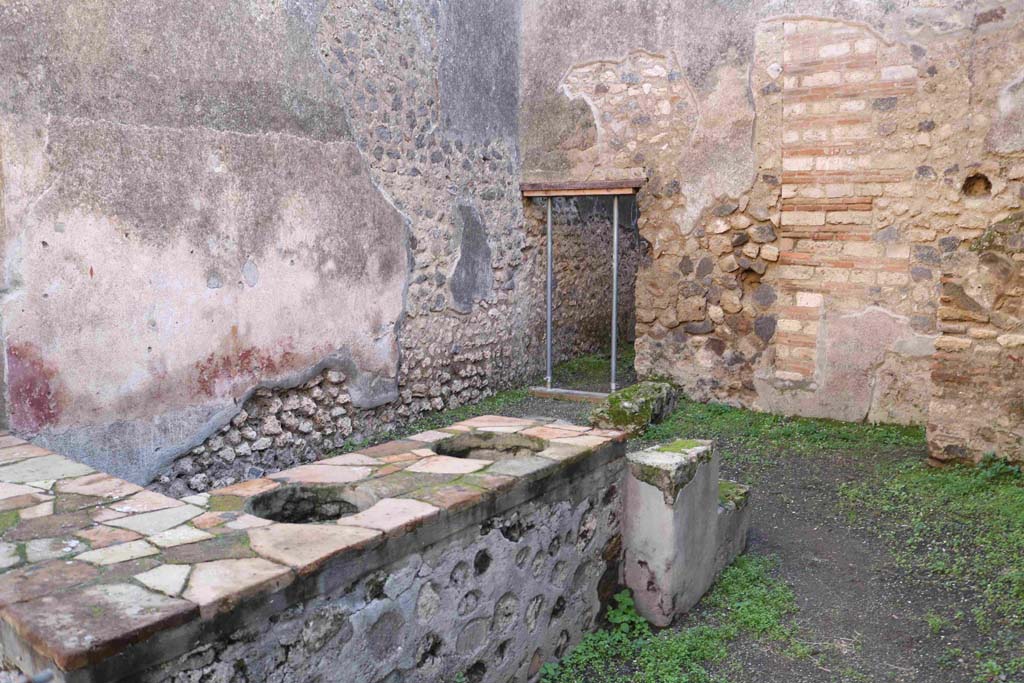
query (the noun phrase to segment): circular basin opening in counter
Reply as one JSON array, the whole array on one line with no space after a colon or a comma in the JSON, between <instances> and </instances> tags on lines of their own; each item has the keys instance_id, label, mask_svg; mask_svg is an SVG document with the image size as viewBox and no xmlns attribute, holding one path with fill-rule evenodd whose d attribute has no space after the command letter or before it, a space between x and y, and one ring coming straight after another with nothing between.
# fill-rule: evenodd
<instances>
[{"instance_id":1,"label":"circular basin opening in counter","mask_svg":"<svg viewBox=\"0 0 1024 683\"><path fill-rule=\"evenodd\" d=\"M437 442L433 446L434 452L451 457L498 461L534 455L546 448L546 442L539 438L514 433L480 432L464 432Z\"/></svg>"},{"instance_id":2,"label":"circular basin opening in counter","mask_svg":"<svg viewBox=\"0 0 1024 683\"><path fill-rule=\"evenodd\" d=\"M299 524L332 522L346 516L358 513L362 509L355 502L351 491L343 487L294 484L287 484L254 496L246 503L247 512L255 516L277 522Z\"/></svg>"}]
</instances>

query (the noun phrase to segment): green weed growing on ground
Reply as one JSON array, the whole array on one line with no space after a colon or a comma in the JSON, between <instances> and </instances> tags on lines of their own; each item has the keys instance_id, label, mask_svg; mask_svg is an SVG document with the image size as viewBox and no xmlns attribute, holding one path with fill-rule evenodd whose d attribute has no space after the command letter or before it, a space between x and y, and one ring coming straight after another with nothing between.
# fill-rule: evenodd
<instances>
[{"instance_id":1,"label":"green weed growing on ground","mask_svg":"<svg viewBox=\"0 0 1024 683\"><path fill-rule=\"evenodd\" d=\"M598 380L607 380L610 375L611 363L609 350L583 356L563 362L555 366L552 372L554 381L557 383L562 380L578 378L592 378ZM616 364L617 372L620 376L632 370L635 360L635 350L632 344L620 345L617 351L617 360Z\"/></svg>"},{"instance_id":2,"label":"green weed growing on ground","mask_svg":"<svg viewBox=\"0 0 1024 683\"><path fill-rule=\"evenodd\" d=\"M753 459L780 454L810 455L837 451L865 453L881 449L901 449L920 448L924 443L923 429L915 426L875 425L842 422L824 419L790 417L750 411L715 403L705 404L681 399L676 411L666 420L649 428L641 440L649 442L665 441L682 437L700 439L717 439L724 458Z\"/></svg>"},{"instance_id":3,"label":"green weed growing on ground","mask_svg":"<svg viewBox=\"0 0 1024 683\"><path fill-rule=\"evenodd\" d=\"M976 467L929 468L918 461L902 461L881 466L876 476L840 488L847 505L885 535L897 564L917 576L981 596L980 603L972 611L973 626L990 639L989 651L978 653L977 681L1007 680L1005 675L1024 673L1024 660L1019 653L1019 642L1024 624L1024 479L1020 467L989 457ZM949 623L938 617L927 621L933 633L943 630Z\"/></svg>"},{"instance_id":4,"label":"green weed growing on ground","mask_svg":"<svg viewBox=\"0 0 1024 683\"><path fill-rule=\"evenodd\" d=\"M925 615L924 619L929 631L933 635L939 635L948 624L948 621L943 617L933 612L930 612Z\"/></svg>"},{"instance_id":5,"label":"green weed growing on ground","mask_svg":"<svg viewBox=\"0 0 1024 683\"><path fill-rule=\"evenodd\" d=\"M787 619L796 609L794 596L788 586L770 575L777 561L767 557L741 556L733 565L725 570L703 603L702 624L656 632L635 612L633 600L628 592L619 593L607 616L608 628L588 635L558 663L545 666L542 676L543 683L710 683L713 679L706 666L726 658L728 643L742 634L778 641L799 654L794 627L787 624Z\"/></svg>"},{"instance_id":6,"label":"green weed growing on ground","mask_svg":"<svg viewBox=\"0 0 1024 683\"><path fill-rule=\"evenodd\" d=\"M937 470L928 468L919 462L903 461L883 467L877 478L843 486L841 494L864 513L887 521L885 530L899 564L918 573L923 572L956 588L980 589L992 611L1024 628L1024 479L1017 468L1003 463L985 465L975 468L959 467Z\"/></svg>"}]
</instances>

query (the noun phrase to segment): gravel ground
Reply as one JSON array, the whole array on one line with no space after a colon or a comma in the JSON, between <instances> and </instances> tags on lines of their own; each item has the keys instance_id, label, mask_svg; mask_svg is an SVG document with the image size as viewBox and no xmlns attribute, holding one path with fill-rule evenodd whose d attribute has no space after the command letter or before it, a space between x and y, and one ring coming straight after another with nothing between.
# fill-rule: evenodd
<instances>
[{"instance_id":1,"label":"gravel ground","mask_svg":"<svg viewBox=\"0 0 1024 683\"><path fill-rule=\"evenodd\" d=\"M960 683L974 680L975 661L949 656L953 647L969 653L985 647L986 636L967 624L950 634L931 634L925 616L934 611L969 610L977 603L971 596L950 591L922 581L895 565L883 539L871 530L851 526L837 504L841 484L871 476L874 462L907 454L891 454L867 459L841 456L779 459L769 466L725 467L729 476L756 480L748 553L774 555L780 560L779 575L793 588L799 609L795 620L801 631L799 639L809 645L814 656L795 660L763 640L741 639L731 646L728 659L717 670L731 683L893 682Z\"/></svg>"},{"instance_id":2,"label":"gravel ground","mask_svg":"<svg viewBox=\"0 0 1024 683\"><path fill-rule=\"evenodd\" d=\"M799 610L794 619L800 630L799 640L811 649L811 657L795 658L786 654L777 643L741 637L731 645L728 658L715 666L715 672L729 683L864 683L965 683L975 680L975 660L949 654L958 648L967 653L985 648L986 636L967 623L950 633L930 634L925 616L935 611L963 610L969 613L975 598L924 582L896 566L883 538L871 529L849 524L839 504L839 486L871 477L877 463L924 454L902 452L865 456L833 453L826 457L775 456L768 461L756 458L730 458L723 466L723 476L754 483L753 520L748 552L775 556L779 561L779 576L794 589ZM506 405L502 412L514 416L559 418L584 425L591 405L529 397ZM689 625L700 624L700 608L683 622ZM630 451L640 447L640 442L630 441ZM731 444L725 447L737 454L737 448Z\"/></svg>"}]
</instances>

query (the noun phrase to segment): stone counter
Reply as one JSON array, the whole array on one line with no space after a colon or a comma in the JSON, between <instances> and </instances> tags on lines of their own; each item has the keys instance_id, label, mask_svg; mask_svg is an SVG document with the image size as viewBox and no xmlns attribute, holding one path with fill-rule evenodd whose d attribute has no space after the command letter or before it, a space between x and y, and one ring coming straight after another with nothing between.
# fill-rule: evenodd
<instances>
[{"instance_id":1,"label":"stone counter","mask_svg":"<svg viewBox=\"0 0 1024 683\"><path fill-rule=\"evenodd\" d=\"M433 431L294 468L260 479L179 500L160 495L5 435L0 442L0 634L4 659L29 672L51 667L63 681L324 680L379 682L452 680L461 672L469 682L526 680L588 631L601 606L599 585L609 589L617 582L624 444L621 432L486 415Z\"/></svg>"}]
</instances>

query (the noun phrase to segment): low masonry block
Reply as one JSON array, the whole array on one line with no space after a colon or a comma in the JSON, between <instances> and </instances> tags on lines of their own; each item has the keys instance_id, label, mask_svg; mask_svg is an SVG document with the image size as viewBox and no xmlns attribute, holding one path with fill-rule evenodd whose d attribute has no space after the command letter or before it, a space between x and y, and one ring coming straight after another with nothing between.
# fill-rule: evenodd
<instances>
[{"instance_id":1,"label":"low masonry block","mask_svg":"<svg viewBox=\"0 0 1024 683\"><path fill-rule=\"evenodd\" d=\"M710 587L718 573L744 549L749 524L748 491L743 485L719 481L719 459L711 441L682 440L628 455L623 522L623 581L633 592L638 612L656 626L664 627L694 606Z\"/></svg>"},{"instance_id":2,"label":"low masonry block","mask_svg":"<svg viewBox=\"0 0 1024 683\"><path fill-rule=\"evenodd\" d=\"M59 455L24 451L21 442L0 450L14 479L32 466L50 479L25 484L0 478L0 500L9 502L7 527L0 527L0 546L26 545L0 572L0 658L29 674L50 668L60 683L204 680L226 670L266 671L287 660L286 680L338 680L431 683L470 675L480 683L535 680L543 664L562 655L590 629L624 572L642 613L661 626L699 600L718 572L744 548L747 530L745 486L718 481L718 462L711 443L683 440L625 458L625 433L544 420L481 416L423 435L320 461L315 472L307 465L181 502L93 472L83 473ZM23 496L28 488L54 499L57 511L38 518ZM339 483L320 469L359 470L360 478ZM49 553L35 558L32 543ZM108 494L86 497L70 490Z\"/></svg>"},{"instance_id":3,"label":"low masonry block","mask_svg":"<svg viewBox=\"0 0 1024 683\"><path fill-rule=\"evenodd\" d=\"M591 413L590 420L592 425L599 428L621 430L632 436L642 433L649 424L659 422L669 415L675 408L677 400L677 391L671 383L660 381L644 381L613 393Z\"/></svg>"},{"instance_id":4,"label":"low masonry block","mask_svg":"<svg viewBox=\"0 0 1024 683\"><path fill-rule=\"evenodd\" d=\"M719 500L715 563L716 573L726 567L740 554L745 550L750 524L750 517L748 505L750 488L745 485L727 480L719 480Z\"/></svg>"},{"instance_id":5,"label":"low masonry block","mask_svg":"<svg viewBox=\"0 0 1024 683\"><path fill-rule=\"evenodd\" d=\"M480 416L441 429L305 465L182 501L139 488L0 433L0 659L30 675L50 668L57 683L219 681L223 671L274 672L283 680L390 681L429 683L467 678L482 683L535 680L542 665L564 654L592 628L620 573L625 434L549 420ZM38 512L39 500L55 504L50 511Z\"/></svg>"}]
</instances>

